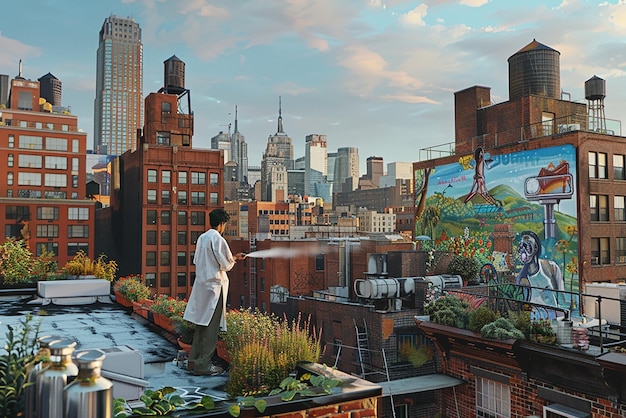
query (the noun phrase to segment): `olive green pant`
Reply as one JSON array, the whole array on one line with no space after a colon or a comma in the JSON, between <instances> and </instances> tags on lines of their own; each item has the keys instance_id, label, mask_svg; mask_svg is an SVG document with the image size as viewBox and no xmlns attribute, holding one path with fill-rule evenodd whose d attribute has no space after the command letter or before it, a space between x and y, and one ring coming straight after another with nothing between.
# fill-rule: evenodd
<instances>
[{"instance_id":1,"label":"olive green pant","mask_svg":"<svg viewBox=\"0 0 626 418\"><path fill-rule=\"evenodd\" d=\"M212 363L212 359L216 349L220 326L223 308L223 292L220 292L220 296L214 313L208 325L206 326L196 325L190 354L189 361L193 363L193 370L196 372L206 372L210 370Z\"/></svg>"}]
</instances>

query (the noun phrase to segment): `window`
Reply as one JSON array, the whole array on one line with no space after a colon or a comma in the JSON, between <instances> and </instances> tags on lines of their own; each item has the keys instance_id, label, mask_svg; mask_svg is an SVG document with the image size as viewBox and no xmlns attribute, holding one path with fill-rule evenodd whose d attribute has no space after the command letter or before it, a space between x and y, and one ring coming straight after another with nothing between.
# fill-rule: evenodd
<instances>
[{"instance_id":1,"label":"window","mask_svg":"<svg viewBox=\"0 0 626 418\"><path fill-rule=\"evenodd\" d=\"M170 145L170 132L157 132L157 144L164 145Z\"/></svg>"},{"instance_id":2,"label":"window","mask_svg":"<svg viewBox=\"0 0 626 418\"><path fill-rule=\"evenodd\" d=\"M19 154L18 157L18 167L25 168L42 168L42 155L35 155Z\"/></svg>"},{"instance_id":3,"label":"window","mask_svg":"<svg viewBox=\"0 0 626 418\"><path fill-rule=\"evenodd\" d=\"M260 279L260 286L259 284L260 290L261 292L265 292L265 280L262 276Z\"/></svg>"},{"instance_id":4,"label":"window","mask_svg":"<svg viewBox=\"0 0 626 418\"><path fill-rule=\"evenodd\" d=\"M68 208L68 220L89 220L89 209L87 208Z\"/></svg>"},{"instance_id":5,"label":"window","mask_svg":"<svg viewBox=\"0 0 626 418\"><path fill-rule=\"evenodd\" d=\"M156 264L156 252L154 251L147 251L146 254L146 265L149 266L155 266Z\"/></svg>"},{"instance_id":6,"label":"window","mask_svg":"<svg viewBox=\"0 0 626 418\"><path fill-rule=\"evenodd\" d=\"M88 244L86 243L76 243L68 242L67 247L67 255L70 256L74 256L81 250L87 254L88 254Z\"/></svg>"},{"instance_id":7,"label":"window","mask_svg":"<svg viewBox=\"0 0 626 418\"><path fill-rule=\"evenodd\" d=\"M147 203L152 203L156 204L157 202L157 191L153 189L149 189L148 191L147 189Z\"/></svg>"},{"instance_id":8,"label":"window","mask_svg":"<svg viewBox=\"0 0 626 418\"><path fill-rule=\"evenodd\" d=\"M626 221L626 214L625 209L626 197L624 196L614 196L614 220L617 221Z\"/></svg>"},{"instance_id":9,"label":"window","mask_svg":"<svg viewBox=\"0 0 626 418\"><path fill-rule=\"evenodd\" d=\"M149 224L156 224L157 216L157 211L155 210L147 210L146 215L146 223Z\"/></svg>"},{"instance_id":10,"label":"window","mask_svg":"<svg viewBox=\"0 0 626 418\"><path fill-rule=\"evenodd\" d=\"M59 208L57 207L37 207L37 219L44 220L58 220L59 218Z\"/></svg>"},{"instance_id":11,"label":"window","mask_svg":"<svg viewBox=\"0 0 626 418\"><path fill-rule=\"evenodd\" d=\"M202 184L202 185L206 184L206 173L204 172L191 172L191 184Z\"/></svg>"},{"instance_id":12,"label":"window","mask_svg":"<svg viewBox=\"0 0 626 418\"><path fill-rule=\"evenodd\" d=\"M18 148L23 149L30 149L43 150L43 137L24 135L20 135L18 142Z\"/></svg>"},{"instance_id":13,"label":"window","mask_svg":"<svg viewBox=\"0 0 626 418\"><path fill-rule=\"evenodd\" d=\"M169 266L170 264L170 252L168 251L161 251L160 254L160 265L163 266Z\"/></svg>"},{"instance_id":14,"label":"window","mask_svg":"<svg viewBox=\"0 0 626 418\"><path fill-rule=\"evenodd\" d=\"M177 274L177 286L179 287L183 287L187 286L187 280L186 273L184 272L180 272L178 273Z\"/></svg>"},{"instance_id":15,"label":"window","mask_svg":"<svg viewBox=\"0 0 626 418\"><path fill-rule=\"evenodd\" d=\"M178 204L185 205L187 205L187 192L185 191L178 191Z\"/></svg>"},{"instance_id":16,"label":"window","mask_svg":"<svg viewBox=\"0 0 626 418\"><path fill-rule=\"evenodd\" d=\"M18 172L18 185L23 186L41 186L41 173L32 173ZM28 196L31 197L33 196Z\"/></svg>"},{"instance_id":17,"label":"window","mask_svg":"<svg viewBox=\"0 0 626 418\"><path fill-rule=\"evenodd\" d=\"M178 211L177 222L178 225L187 225L187 212L185 211Z\"/></svg>"},{"instance_id":18,"label":"window","mask_svg":"<svg viewBox=\"0 0 626 418\"><path fill-rule=\"evenodd\" d=\"M87 225L68 225L68 238L88 238L89 236L89 226Z\"/></svg>"},{"instance_id":19,"label":"window","mask_svg":"<svg viewBox=\"0 0 626 418\"><path fill-rule=\"evenodd\" d=\"M200 231L191 231L190 236L192 246L197 244L198 237L204 232Z\"/></svg>"},{"instance_id":20,"label":"window","mask_svg":"<svg viewBox=\"0 0 626 418\"><path fill-rule=\"evenodd\" d=\"M617 155L613 155L613 172L614 180L626 180L626 174L624 170L625 163L626 159L625 155L615 154Z\"/></svg>"},{"instance_id":21,"label":"window","mask_svg":"<svg viewBox=\"0 0 626 418\"><path fill-rule=\"evenodd\" d=\"M191 204L194 205L203 205L206 203L205 192L193 192L192 190L191 195Z\"/></svg>"},{"instance_id":22,"label":"window","mask_svg":"<svg viewBox=\"0 0 626 418\"><path fill-rule=\"evenodd\" d=\"M153 288L156 287L156 274L154 273L146 273L145 276L146 281L146 285Z\"/></svg>"},{"instance_id":23,"label":"window","mask_svg":"<svg viewBox=\"0 0 626 418\"><path fill-rule=\"evenodd\" d=\"M63 174L57 174L45 173L45 186L52 187L67 187L67 175Z\"/></svg>"},{"instance_id":24,"label":"window","mask_svg":"<svg viewBox=\"0 0 626 418\"><path fill-rule=\"evenodd\" d=\"M394 407L395 411L395 417L398 418L409 418L409 409L407 404L399 404L401 405L397 405Z\"/></svg>"},{"instance_id":25,"label":"window","mask_svg":"<svg viewBox=\"0 0 626 418\"><path fill-rule=\"evenodd\" d=\"M567 406L559 404L552 404L543 407L543 418L589 418L592 416L590 414Z\"/></svg>"},{"instance_id":26,"label":"window","mask_svg":"<svg viewBox=\"0 0 626 418\"><path fill-rule=\"evenodd\" d=\"M476 417L501 418L507 418L511 416L510 409L510 390L509 386L495 381L480 377L476 377Z\"/></svg>"},{"instance_id":27,"label":"window","mask_svg":"<svg viewBox=\"0 0 626 418\"><path fill-rule=\"evenodd\" d=\"M156 239L157 234L155 233L158 231L146 231L146 244L149 245L156 245L157 243L157 237Z\"/></svg>"},{"instance_id":28,"label":"window","mask_svg":"<svg viewBox=\"0 0 626 418\"><path fill-rule=\"evenodd\" d=\"M167 184L171 183L171 171L167 170L163 170L161 173L161 183L163 184Z\"/></svg>"},{"instance_id":29,"label":"window","mask_svg":"<svg viewBox=\"0 0 626 418\"><path fill-rule=\"evenodd\" d=\"M607 177L607 153L589 152L588 156L589 162L589 178L606 179Z\"/></svg>"},{"instance_id":30,"label":"window","mask_svg":"<svg viewBox=\"0 0 626 418\"><path fill-rule=\"evenodd\" d=\"M162 272L161 274L160 272L159 278L160 286L163 287L167 288L171 287L171 283L170 274L169 272Z\"/></svg>"},{"instance_id":31,"label":"window","mask_svg":"<svg viewBox=\"0 0 626 418\"><path fill-rule=\"evenodd\" d=\"M218 186L219 184L219 177L218 173L210 173L210 185L213 186Z\"/></svg>"},{"instance_id":32,"label":"window","mask_svg":"<svg viewBox=\"0 0 626 418\"><path fill-rule=\"evenodd\" d=\"M10 148L14 148L15 146L15 136L10 134L8 138L8 147Z\"/></svg>"},{"instance_id":33,"label":"window","mask_svg":"<svg viewBox=\"0 0 626 418\"><path fill-rule=\"evenodd\" d=\"M170 231L165 231L164 229L160 234L161 245L170 245L171 243L171 236Z\"/></svg>"},{"instance_id":34,"label":"window","mask_svg":"<svg viewBox=\"0 0 626 418\"><path fill-rule=\"evenodd\" d=\"M80 144L78 139L73 139L72 142L72 153L77 154L78 154L80 150L79 147Z\"/></svg>"},{"instance_id":35,"label":"window","mask_svg":"<svg viewBox=\"0 0 626 418\"><path fill-rule=\"evenodd\" d=\"M148 169L147 172L147 182L150 183L156 183L157 181L157 170L153 169Z\"/></svg>"},{"instance_id":36,"label":"window","mask_svg":"<svg viewBox=\"0 0 626 418\"><path fill-rule=\"evenodd\" d=\"M590 195L590 221L603 221L605 222L609 220L608 207L608 195Z\"/></svg>"},{"instance_id":37,"label":"window","mask_svg":"<svg viewBox=\"0 0 626 418\"><path fill-rule=\"evenodd\" d=\"M7 206L5 209L5 219L30 219L29 206Z\"/></svg>"},{"instance_id":38,"label":"window","mask_svg":"<svg viewBox=\"0 0 626 418\"><path fill-rule=\"evenodd\" d=\"M187 263L187 259L186 252L177 252L177 265L180 266L185 266Z\"/></svg>"},{"instance_id":39,"label":"window","mask_svg":"<svg viewBox=\"0 0 626 418\"><path fill-rule=\"evenodd\" d=\"M68 140L64 138L53 138L50 137L46 138L46 150L63 151L68 151Z\"/></svg>"},{"instance_id":40,"label":"window","mask_svg":"<svg viewBox=\"0 0 626 418\"><path fill-rule=\"evenodd\" d=\"M186 245L187 243L187 235L186 231L178 231L177 234L177 244L180 245Z\"/></svg>"},{"instance_id":41,"label":"window","mask_svg":"<svg viewBox=\"0 0 626 418\"><path fill-rule=\"evenodd\" d=\"M181 171L179 172L178 173L178 184L186 184L187 182L187 172Z\"/></svg>"},{"instance_id":42,"label":"window","mask_svg":"<svg viewBox=\"0 0 626 418\"><path fill-rule=\"evenodd\" d=\"M315 261L316 271L323 271L324 269L324 255L322 254L318 255L316 255Z\"/></svg>"},{"instance_id":43,"label":"window","mask_svg":"<svg viewBox=\"0 0 626 418\"><path fill-rule=\"evenodd\" d=\"M161 103L162 111L162 112L167 113L171 113L171 103L169 102L164 101Z\"/></svg>"},{"instance_id":44,"label":"window","mask_svg":"<svg viewBox=\"0 0 626 418\"><path fill-rule=\"evenodd\" d=\"M544 112L542 114L542 121L543 135L545 136L552 135L553 131L554 113Z\"/></svg>"},{"instance_id":45,"label":"window","mask_svg":"<svg viewBox=\"0 0 626 418\"><path fill-rule=\"evenodd\" d=\"M190 265L194 265L194 263L195 251L190 251L189 257ZM192 272L191 275L191 283L193 286L193 281L195 281L195 272Z\"/></svg>"},{"instance_id":46,"label":"window","mask_svg":"<svg viewBox=\"0 0 626 418\"><path fill-rule=\"evenodd\" d=\"M219 199L219 194L216 192L210 192L209 197L210 197L210 201L209 204L213 206L217 206L219 204L218 197Z\"/></svg>"},{"instance_id":47,"label":"window","mask_svg":"<svg viewBox=\"0 0 626 418\"><path fill-rule=\"evenodd\" d=\"M191 214L191 224L194 225L205 225L205 212L197 211L192 211Z\"/></svg>"},{"instance_id":48,"label":"window","mask_svg":"<svg viewBox=\"0 0 626 418\"><path fill-rule=\"evenodd\" d=\"M14 154L8 154L7 161L7 166L9 167L13 167L14 165Z\"/></svg>"},{"instance_id":49,"label":"window","mask_svg":"<svg viewBox=\"0 0 626 418\"><path fill-rule=\"evenodd\" d=\"M610 264L609 238L591 238L591 265L605 265Z\"/></svg>"},{"instance_id":50,"label":"window","mask_svg":"<svg viewBox=\"0 0 626 418\"><path fill-rule=\"evenodd\" d=\"M161 193L161 204L170 204L171 202L170 195L170 191L168 190L162 190Z\"/></svg>"},{"instance_id":51,"label":"window","mask_svg":"<svg viewBox=\"0 0 626 418\"><path fill-rule=\"evenodd\" d=\"M165 210L161 211L161 224L164 225L169 225L171 222L171 212L168 210Z\"/></svg>"},{"instance_id":52,"label":"window","mask_svg":"<svg viewBox=\"0 0 626 418\"><path fill-rule=\"evenodd\" d=\"M621 264L626 264L626 238L622 237L617 237L616 240L616 263Z\"/></svg>"},{"instance_id":53,"label":"window","mask_svg":"<svg viewBox=\"0 0 626 418\"><path fill-rule=\"evenodd\" d=\"M42 242L36 244L36 256L40 256L42 255L44 250L52 253L56 256L58 256L58 243L56 242Z\"/></svg>"},{"instance_id":54,"label":"window","mask_svg":"<svg viewBox=\"0 0 626 418\"><path fill-rule=\"evenodd\" d=\"M36 228L36 236L39 238L57 238L59 235L59 227L58 225L48 224L45 224L41 225L37 225Z\"/></svg>"}]
</instances>

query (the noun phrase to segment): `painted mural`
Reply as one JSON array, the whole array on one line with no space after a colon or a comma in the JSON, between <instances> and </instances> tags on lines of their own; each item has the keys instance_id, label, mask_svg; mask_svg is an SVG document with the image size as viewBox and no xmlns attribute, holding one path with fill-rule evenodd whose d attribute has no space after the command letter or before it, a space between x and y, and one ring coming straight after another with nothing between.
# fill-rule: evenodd
<instances>
[{"instance_id":1,"label":"painted mural","mask_svg":"<svg viewBox=\"0 0 626 418\"><path fill-rule=\"evenodd\" d=\"M481 275L485 281L514 284L510 288L511 297L539 304L566 307L571 304L570 295L558 291L577 292L577 212L575 147L564 145L505 154L490 153L479 146L473 154L463 156L455 163L414 170L416 190L416 236L426 236L431 249L449 251L478 260L482 264Z\"/></svg>"}]
</instances>

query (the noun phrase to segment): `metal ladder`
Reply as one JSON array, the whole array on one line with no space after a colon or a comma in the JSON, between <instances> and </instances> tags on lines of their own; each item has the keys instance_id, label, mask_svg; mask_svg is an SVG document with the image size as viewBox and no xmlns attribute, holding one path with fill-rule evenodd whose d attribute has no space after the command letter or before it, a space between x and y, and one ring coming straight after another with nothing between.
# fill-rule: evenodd
<instances>
[{"instance_id":1,"label":"metal ladder","mask_svg":"<svg viewBox=\"0 0 626 418\"><path fill-rule=\"evenodd\" d=\"M357 349L360 368L361 372L360 377L362 378L366 378L366 376L372 369L372 365L370 352L369 347L369 339L367 329L367 325L365 319L363 319L363 325L362 329L358 326L355 319L353 319L355 329L357 345Z\"/></svg>"}]
</instances>

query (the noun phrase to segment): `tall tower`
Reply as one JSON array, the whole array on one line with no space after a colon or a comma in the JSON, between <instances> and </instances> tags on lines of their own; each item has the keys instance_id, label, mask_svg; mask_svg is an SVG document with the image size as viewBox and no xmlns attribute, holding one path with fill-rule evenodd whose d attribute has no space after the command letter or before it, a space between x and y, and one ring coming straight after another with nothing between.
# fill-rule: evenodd
<instances>
[{"instance_id":1,"label":"tall tower","mask_svg":"<svg viewBox=\"0 0 626 418\"><path fill-rule=\"evenodd\" d=\"M594 75L594 76L585 82L585 97L588 101L589 125L589 130L606 133L606 121L604 109L604 99L606 96L606 84L605 80Z\"/></svg>"},{"instance_id":2,"label":"tall tower","mask_svg":"<svg viewBox=\"0 0 626 418\"><path fill-rule=\"evenodd\" d=\"M143 96L143 49L141 41L141 30L138 24L131 18L121 18L111 14L104 22L99 34L99 44L97 52L96 79L96 96L94 104L94 153L110 155L120 155L129 150L135 150L137 146L137 130L143 127L143 121L144 101Z\"/></svg>"},{"instance_id":3,"label":"tall tower","mask_svg":"<svg viewBox=\"0 0 626 418\"><path fill-rule=\"evenodd\" d=\"M292 170L294 166L293 149L292 139L284 132L282 116L282 103L279 97L279 106L278 129L277 133L268 138L268 143L261 162L261 184L262 190L261 197L263 201L274 201L275 196L277 195L276 190L281 190L285 198L287 197L287 190L286 186L287 182L287 171Z\"/></svg>"},{"instance_id":4,"label":"tall tower","mask_svg":"<svg viewBox=\"0 0 626 418\"><path fill-rule=\"evenodd\" d=\"M305 181L304 188L305 195L310 196L323 197L326 201L329 196L320 196L320 191L316 190L318 185L327 184L327 146L326 135L312 134L305 137Z\"/></svg>"},{"instance_id":5,"label":"tall tower","mask_svg":"<svg viewBox=\"0 0 626 418\"><path fill-rule=\"evenodd\" d=\"M333 192L346 192L355 190L357 188L360 171L358 148L352 147L344 147L338 149L334 165L333 188Z\"/></svg>"},{"instance_id":6,"label":"tall tower","mask_svg":"<svg viewBox=\"0 0 626 418\"><path fill-rule=\"evenodd\" d=\"M240 133L238 127L238 113L237 106L235 106L234 132L231 136L231 159L237 163L237 181L248 184L248 165L247 144L245 141L245 136Z\"/></svg>"}]
</instances>

